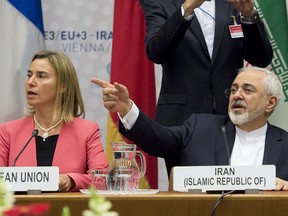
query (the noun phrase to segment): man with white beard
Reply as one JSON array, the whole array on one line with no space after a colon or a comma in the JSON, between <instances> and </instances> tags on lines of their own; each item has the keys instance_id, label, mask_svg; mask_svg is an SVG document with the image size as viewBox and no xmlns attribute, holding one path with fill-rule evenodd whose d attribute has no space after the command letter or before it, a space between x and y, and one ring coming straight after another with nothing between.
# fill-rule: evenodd
<instances>
[{"instance_id":1,"label":"man with white beard","mask_svg":"<svg viewBox=\"0 0 288 216\"><path fill-rule=\"evenodd\" d=\"M253 165L272 164L276 166L276 186L275 190L288 190L288 132L273 125L269 124L268 119L275 109L281 98L282 90L281 84L277 76L273 73L263 68L249 67L240 70L230 89L225 91L225 95L229 97L229 104L228 108L229 116L221 116L210 114L192 114L181 126L165 127L154 121L141 112L129 97L128 89L125 86L118 83L111 84L99 79L91 78L91 81L103 88L103 97L104 105L110 112L117 112L121 121L119 121L119 131L130 140L134 141L141 149L154 156L166 158L179 159L181 166L222 165Z\"/></svg>"}]
</instances>

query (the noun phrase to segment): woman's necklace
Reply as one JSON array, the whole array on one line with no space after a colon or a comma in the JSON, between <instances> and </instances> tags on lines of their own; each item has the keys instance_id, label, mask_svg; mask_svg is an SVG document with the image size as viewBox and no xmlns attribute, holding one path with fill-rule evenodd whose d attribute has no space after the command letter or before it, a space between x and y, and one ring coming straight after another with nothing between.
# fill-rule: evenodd
<instances>
[{"instance_id":1,"label":"woman's necklace","mask_svg":"<svg viewBox=\"0 0 288 216\"><path fill-rule=\"evenodd\" d=\"M64 119L62 119L59 121L54 125L47 129L43 128L37 121L35 115L34 116L34 120L36 124L41 130L45 131L42 136L43 137L43 141L45 141L49 134L49 131L54 128L58 126L62 121Z\"/></svg>"}]
</instances>

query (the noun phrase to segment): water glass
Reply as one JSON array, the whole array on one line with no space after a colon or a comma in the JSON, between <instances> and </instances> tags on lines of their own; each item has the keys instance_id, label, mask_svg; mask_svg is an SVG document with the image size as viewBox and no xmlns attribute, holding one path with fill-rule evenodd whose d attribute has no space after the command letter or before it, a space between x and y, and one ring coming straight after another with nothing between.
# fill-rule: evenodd
<instances>
[{"instance_id":1,"label":"water glass","mask_svg":"<svg viewBox=\"0 0 288 216\"><path fill-rule=\"evenodd\" d=\"M107 190L106 181L108 176L109 170L107 169L98 169L96 170L92 170L92 181L91 185L93 189L98 190Z\"/></svg>"},{"instance_id":2,"label":"water glass","mask_svg":"<svg viewBox=\"0 0 288 216\"><path fill-rule=\"evenodd\" d=\"M107 189L111 191L130 191L134 189L133 170L131 169L121 169L111 175L108 175L107 178Z\"/></svg>"}]
</instances>

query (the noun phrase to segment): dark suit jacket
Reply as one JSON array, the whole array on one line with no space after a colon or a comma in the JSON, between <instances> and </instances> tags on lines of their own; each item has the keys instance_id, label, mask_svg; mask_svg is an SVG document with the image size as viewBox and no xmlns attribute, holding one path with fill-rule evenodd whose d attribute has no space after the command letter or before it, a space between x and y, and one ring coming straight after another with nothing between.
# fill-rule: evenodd
<instances>
[{"instance_id":1,"label":"dark suit jacket","mask_svg":"<svg viewBox=\"0 0 288 216\"><path fill-rule=\"evenodd\" d=\"M222 165L228 165L229 157L226 149L223 131L220 126L225 126L230 155L234 144L235 136L235 127L228 117L208 114L192 114L188 120L181 126L167 127L163 126L152 120L141 112L138 118L131 130L126 130L120 122L120 132L125 136L136 143L142 150L154 156L174 159L180 162L180 166ZM276 176L284 180L288 180L288 132L269 124L268 125L266 136L263 164L272 164L276 166Z\"/></svg>"},{"instance_id":2,"label":"dark suit jacket","mask_svg":"<svg viewBox=\"0 0 288 216\"><path fill-rule=\"evenodd\" d=\"M243 67L243 61L244 59L253 65L264 67L270 63L273 55L273 52L263 25L258 17L254 25L242 24L243 31L245 36L244 38L231 39L229 31L229 25L233 24L232 15L236 16L238 24L240 20L239 15L235 8L224 0L216 0L215 17L215 35L212 61L209 55L205 40L199 23L196 16L192 17L192 21L186 21L181 14L181 6L185 0L144 0L143 7L146 19L147 31L145 42L147 46L147 55L153 62L162 64L163 68L163 72L161 88L156 113L156 120L162 124L169 126L182 124L192 113L212 113L214 108L216 114L227 115L228 100L224 95L225 89L230 87L237 74L236 70Z\"/></svg>"}]
</instances>

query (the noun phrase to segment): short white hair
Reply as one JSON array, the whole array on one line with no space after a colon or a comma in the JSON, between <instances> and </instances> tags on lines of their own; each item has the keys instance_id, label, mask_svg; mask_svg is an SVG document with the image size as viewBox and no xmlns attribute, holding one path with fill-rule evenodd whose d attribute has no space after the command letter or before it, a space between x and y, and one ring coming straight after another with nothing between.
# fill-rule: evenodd
<instances>
[{"instance_id":1,"label":"short white hair","mask_svg":"<svg viewBox=\"0 0 288 216\"><path fill-rule=\"evenodd\" d=\"M282 95L282 85L277 75L271 71L265 68L256 67L254 66L250 66L252 67L241 68L238 73L238 74L249 69L260 71L265 73L264 83L264 89L267 96L275 96L277 99L277 103L275 107L277 106L281 99Z\"/></svg>"}]
</instances>

